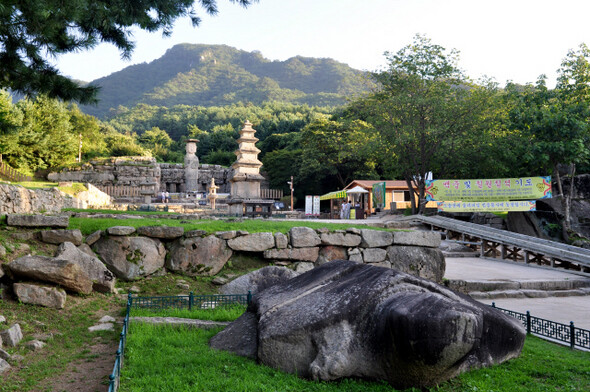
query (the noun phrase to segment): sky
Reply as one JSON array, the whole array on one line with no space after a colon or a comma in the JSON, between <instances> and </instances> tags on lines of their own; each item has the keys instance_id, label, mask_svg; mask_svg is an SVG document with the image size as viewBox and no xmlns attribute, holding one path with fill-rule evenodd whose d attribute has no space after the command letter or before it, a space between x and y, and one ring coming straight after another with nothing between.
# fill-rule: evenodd
<instances>
[{"instance_id":1,"label":"sky","mask_svg":"<svg viewBox=\"0 0 590 392\"><path fill-rule=\"evenodd\" d=\"M308 57L331 58L360 70L375 71L385 67L384 51L396 52L411 42L416 34L426 35L434 43L460 52L459 66L471 78L492 77L503 87L508 80L518 83L534 83L542 73L548 76L548 85L554 85L557 70L569 49L575 49L582 43L590 44L590 23L586 20L590 14L590 1L583 0L379 0L263 0L244 8L227 0L218 0L219 15L207 16L202 9L196 8L203 21L195 29L187 18L178 20L170 37L162 37L161 33L147 33L137 29L132 32L136 47L130 60L123 60L118 50L111 44L101 44L92 50L61 56L53 61L61 73L80 80L89 81L105 76L134 64L152 61L162 56L166 50L179 43L223 44L247 51L260 51L263 56L271 60L284 60L298 55Z\"/></svg>"}]
</instances>

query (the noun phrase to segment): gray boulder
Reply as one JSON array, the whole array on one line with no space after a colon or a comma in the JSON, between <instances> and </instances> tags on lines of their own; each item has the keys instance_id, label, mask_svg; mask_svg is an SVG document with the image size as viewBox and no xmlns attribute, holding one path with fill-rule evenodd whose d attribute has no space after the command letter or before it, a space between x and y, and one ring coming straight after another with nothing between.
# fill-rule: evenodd
<instances>
[{"instance_id":1,"label":"gray boulder","mask_svg":"<svg viewBox=\"0 0 590 392\"><path fill-rule=\"evenodd\" d=\"M525 339L525 331L519 322L497 310L429 281L389 269L346 261L336 261L323 265L290 280L270 287L256 295L246 313L210 340L210 346L256 359L262 364L314 380L332 380L348 377L385 380L398 389L433 386L470 369L497 364L519 355Z\"/></svg>"},{"instance_id":2,"label":"gray boulder","mask_svg":"<svg viewBox=\"0 0 590 392\"><path fill-rule=\"evenodd\" d=\"M10 226L35 227L49 227L66 228L69 224L69 216L59 216L37 215L9 214L8 213L7 220L7 224Z\"/></svg>"},{"instance_id":3,"label":"gray boulder","mask_svg":"<svg viewBox=\"0 0 590 392\"><path fill-rule=\"evenodd\" d=\"M82 244L83 237L81 231L77 229L73 230L44 230L40 232L40 238L42 242L53 244L60 244L64 242L71 242L77 246Z\"/></svg>"},{"instance_id":4,"label":"gray boulder","mask_svg":"<svg viewBox=\"0 0 590 392\"><path fill-rule=\"evenodd\" d=\"M362 250L363 257L363 261L366 263L379 263L385 261L387 256L387 252L385 249L377 248L366 248Z\"/></svg>"},{"instance_id":5,"label":"gray boulder","mask_svg":"<svg viewBox=\"0 0 590 392\"><path fill-rule=\"evenodd\" d=\"M226 241L219 238L214 235L204 237L194 237L176 240L171 246L166 266L169 270L185 274L191 276L195 276L199 275L210 276L217 274L227 262L231 256L233 252L227 245Z\"/></svg>"},{"instance_id":6,"label":"gray boulder","mask_svg":"<svg viewBox=\"0 0 590 392\"><path fill-rule=\"evenodd\" d=\"M4 359L0 358L0 375L11 368L10 364L6 361Z\"/></svg>"},{"instance_id":7,"label":"gray boulder","mask_svg":"<svg viewBox=\"0 0 590 392\"><path fill-rule=\"evenodd\" d=\"M275 239L275 247L278 249L284 249L288 247L288 243L289 243L288 237L284 234L280 232L276 232L274 235Z\"/></svg>"},{"instance_id":8,"label":"gray boulder","mask_svg":"<svg viewBox=\"0 0 590 392\"><path fill-rule=\"evenodd\" d=\"M115 288L115 276L96 256L92 256L83 251L70 242L65 242L59 246L56 254L56 258L68 260L77 263L93 282L93 290L106 293L113 293Z\"/></svg>"},{"instance_id":9,"label":"gray boulder","mask_svg":"<svg viewBox=\"0 0 590 392\"><path fill-rule=\"evenodd\" d=\"M267 259L290 261L302 261L315 262L318 258L319 254L319 250L318 246L313 248L298 248L276 249L271 249L264 251L263 256L266 260Z\"/></svg>"},{"instance_id":10,"label":"gray boulder","mask_svg":"<svg viewBox=\"0 0 590 392\"><path fill-rule=\"evenodd\" d=\"M268 266L241 276L230 282L224 285L220 289L221 294L245 294L249 291L253 294L261 291L267 288L295 277L300 274L286 267Z\"/></svg>"},{"instance_id":11,"label":"gray boulder","mask_svg":"<svg viewBox=\"0 0 590 392\"><path fill-rule=\"evenodd\" d=\"M87 245L91 246L95 243L101 238L102 234L102 230L98 230L94 232L86 237L86 243Z\"/></svg>"},{"instance_id":12,"label":"gray boulder","mask_svg":"<svg viewBox=\"0 0 590 392\"><path fill-rule=\"evenodd\" d=\"M145 237L110 236L102 238L93 245L93 249L111 272L118 278L129 281L142 276L147 276L152 274L164 266L166 253L164 246L159 240Z\"/></svg>"},{"instance_id":13,"label":"gray boulder","mask_svg":"<svg viewBox=\"0 0 590 392\"><path fill-rule=\"evenodd\" d=\"M111 227L106 230L109 235L116 236L125 236L130 235L136 232L135 228L131 226L115 226Z\"/></svg>"},{"instance_id":14,"label":"gray boulder","mask_svg":"<svg viewBox=\"0 0 590 392\"><path fill-rule=\"evenodd\" d=\"M261 252L274 247L275 245L275 240L273 234L269 232L263 232L259 233L248 234L231 239L227 241L228 246L233 250L238 251Z\"/></svg>"},{"instance_id":15,"label":"gray boulder","mask_svg":"<svg viewBox=\"0 0 590 392\"><path fill-rule=\"evenodd\" d=\"M391 245L393 242L393 233L386 231L382 231L367 229L361 229L361 234L362 240L360 246L365 248L384 247Z\"/></svg>"},{"instance_id":16,"label":"gray boulder","mask_svg":"<svg viewBox=\"0 0 590 392\"><path fill-rule=\"evenodd\" d=\"M7 265L13 275L21 278L25 278L43 282L58 284L67 290L79 293L88 294L92 291L92 282L88 276L77 263L67 260L43 256L24 256L13 261Z\"/></svg>"},{"instance_id":17,"label":"gray boulder","mask_svg":"<svg viewBox=\"0 0 590 392\"><path fill-rule=\"evenodd\" d=\"M339 246L328 245L320 247L319 256L316 263L321 264L334 260L348 259L347 249Z\"/></svg>"},{"instance_id":18,"label":"gray boulder","mask_svg":"<svg viewBox=\"0 0 590 392\"><path fill-rule=\"evenodd\" d=\"M391 268L416 276L433 281L438 283L442 283L446 267L445 257L440 249L430 248L415 246L391 246L387 248L387 258L391 263Z\"/></svg>"},{"instance_id":19,"label":"gray boulder","mask_svg":"<svg viewBox=\"0 0 590 392\"><path fill-rule=\"evenodd\" d=\"M66 301L66 294L64 290L54 287L50 287L33 284L23 283L14 283L13 288L14 292L19 301L23 303L42 306L57 309L63 309Z\"/></svg>"},{"instance_id":20,"label":"gray boulder","mask_svg":"<svg viewBox=\"0 0 590 392\"><path fill-rule=\"evenodd\" d=\"M298 248L301 247L315 247L321 244L321 240L319 236L316 231L310 228L306 227L294 227L290 229L289 235L292 247Z\"/></svg>"},{"instance_id":21,"label":"gray boulder","mask_svg":"<svg viewBox=\"0 0 590 392\"><path fill-rule=\"evenodd\" d=\"M360 245L361 241L361 236L355 234L345 233L321 233L321 241L322 245L336 246L349 247L356 247Z\"/></svg>"},{"instance_id":22,"label":"gray boulder","mask_svg":"<svg viewBox=\"0 0 590 392\"><path fill-rule=\"evenodd\" d=\"M393 240L393 244L398 245L405 245L438 248L441 243L441 236L439 232L431 231L409 231L407 232L395 232Z\"/></svg>"},{"instance_id":23,"label":"gray boulder","mask_svg":"<svg viewBox=\"0 0 590 392\"><path fill-rule=\"evenodd\" d=\"M0 332L0 337L5 345L10 347L14 347L18 345L21 340L23 339L23 335L19 324L14 324L9 328Z\"/></svg>"},{"instance_id":24,"label":"gray boulder","mask_svg":"<svg viewBox=\"0 0 590 392\"><path fill-rule=\"evenodd\" d=\"M162 239L175 239L181 237L184 233L184 227L164 226L142 226L137 229L137 233L143 236Z\"/></svg>"}]
</instances>

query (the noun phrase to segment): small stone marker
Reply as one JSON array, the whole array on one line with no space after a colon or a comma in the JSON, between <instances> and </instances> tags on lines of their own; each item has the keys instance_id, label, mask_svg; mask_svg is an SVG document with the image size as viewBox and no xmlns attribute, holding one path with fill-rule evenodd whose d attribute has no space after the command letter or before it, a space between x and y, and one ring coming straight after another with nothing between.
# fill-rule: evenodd
<instances>
[{"instance_id":1,"label":"small stone marker","mask_svg":"<svg viewBox=\"0 0 590 392\"><path fill-rule=\"evenodd\" d=\"M89 332L104 331L113 331L114 329L114 324L112 323L102 323L94 326L92 326L88 328Z\"/></svg>"}]
</instances>

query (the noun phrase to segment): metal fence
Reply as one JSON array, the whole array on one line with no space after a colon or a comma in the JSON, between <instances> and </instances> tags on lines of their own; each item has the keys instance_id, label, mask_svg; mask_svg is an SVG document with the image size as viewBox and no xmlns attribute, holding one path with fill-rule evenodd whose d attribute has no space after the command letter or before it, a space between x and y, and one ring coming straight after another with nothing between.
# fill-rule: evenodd
<instances>
[{"instance_id":1,"label":"metal fence","mask_svg":"<svg viewBox=\"0 0 590 392\"><path fill-rule=\"evenodd\" d=\"M248 294L226 295L194 295L192 291L188 296L168 296L146 297L133 297L131 293L128 293L126 314L124 320L115 362L112 372L109 377L109 385L108 392L116 392L119 388L121 369L124 361L124 357L127 335L129 332L129 319L132 308L164 309L175 308L180 309L187 308L188 310L197 309L212 309L219 306L231 305L235 304L248 305L252 299L252 295L249 290Z\"/></svg>"},{"instance_id":2,"label":"metal fence","mask_svg":"<svg viewBox=\"0 0 590 392\"><path fill-rule=\"evenodd\" d=\"M501 308L496 307L494 301L491 306L513 317L522 322L528 334L532 334L540 337L545 338L569 345L573 349L575 348L590 349L590 330L575 327L573 320L568 325L532 316L528 310L525 314Z\"/></svg>"}]
</instances>

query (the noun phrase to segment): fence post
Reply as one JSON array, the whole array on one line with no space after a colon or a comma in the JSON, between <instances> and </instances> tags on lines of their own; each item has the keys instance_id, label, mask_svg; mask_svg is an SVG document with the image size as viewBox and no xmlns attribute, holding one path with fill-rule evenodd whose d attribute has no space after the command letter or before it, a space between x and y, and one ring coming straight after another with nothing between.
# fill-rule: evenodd
<instances>
[{"instance_id":1,"label":"fence post","mask_svg":"<svg viewBox=\"0 0 590 392\"><path fill-rule=\"evenodd\" d=\"M526 313L526 324L527 334L531 334L531 318L530 311L527 310Z\"/></svg>"},{"instance_id":2,"label":"fence post","mask_svg":"<svg viewBox=\"0 0 590 392\"><path fill-rule=\"evenodd\" d=\"M497 307L495 305L495 301L494 303L493 301L491 306L494 308Z\"/></svg>"},{"instance_id":3,"label":"fence post","mask_svg":"<svg viewBox=\"0 0 590 392\"><path fill-rule=\"evenodd\" d=\"M192 290L189 294L189 301L188 308L190 312L192 309L194 297L193 298L193 294Z\"/></svg>"},{"instance_id":4,"label":"fence post","mask_svg":"<svg viewBox=\"0 0 590 392\"><path fill-rule=\"evenodd\" d=\"M115 392L115 377L112 373L110 376L109 374L109 392L113 391L114 392Z\"/></svg>"},{"instance_id":5,"label":"fence post","mask_svg":"<svg viewBox=\"0 0 590 392\"><path fill-rule=\"evenodd\" d=\"M574 349L575 345L575 329L574 322L572 321L570 321L570 348L573 349Z\"/></svg>"},{"instance_id":6,"label":"fence post","mask_svg":"<svg viewBox=\"0 0 590 392\"><path fill-rule=\"evenodd\" d=\"M252 294L250 290L249 289L247 296L247 305L250 305L252 300Z\"/></svg>"}]
</instances>

